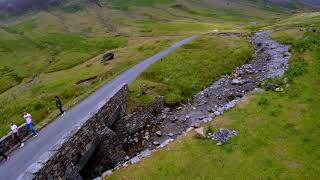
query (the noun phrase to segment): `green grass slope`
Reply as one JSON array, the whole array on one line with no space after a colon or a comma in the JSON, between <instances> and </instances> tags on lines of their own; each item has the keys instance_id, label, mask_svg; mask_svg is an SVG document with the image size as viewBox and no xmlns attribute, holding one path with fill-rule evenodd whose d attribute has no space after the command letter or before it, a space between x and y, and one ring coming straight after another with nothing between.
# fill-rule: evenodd
<instances>
[{"instance_id":1,"label":"green grass slope","mask_svg":"<svg viewBox=\"0 0 320 180\"><path fill-rule=\"evenodd\" d=\"M315 21L319 16L312 14L303 18L299 16L293 17L293 24L284 26L278 25L272 37L283 43L290 44L293 56L290 60L289 70L284 76L288 78L290 86L285 88L283 92L266 91L261 93L251 95L243 99L241 103L235 108L230 110L223 115L204 127L210 127L216 130L222 127L238 130L240 135L232 138L230 142L222 146L216 146L212 140L203 140L195 138L193 132L183 137L136 165L132 165L114 172L114 175L106 179L311 179L318 179L320 157L318 151L320 144L319 136L320 120L319 108L320 96L319 90L320 86L320 53L319 48L320 34L303 31L311 26L319 27L320 21ZM274 82L282 82L278 80Z\"/></svg>"},{"instance_id":2,"label":"green grass slope","mask_svg":"<svg viewBox=\"0 0 320 180\"><path fill-rule=\"evenodd\" d=\"M156 96L164 96L167 104L172 105L178 104L186 101L195 94L211 84L223 75L231 72L236 67L244 63L252 57L253 50L245 38L239 37L225 37L214 34L204 35L193 42L189 43L153 65L140 75L136 81L131 85L130 100L136 106L142 106L150 104ZM141 94L141 87L143 87L146 95L136 96L137 94Z\"/></svg>"},{"instance_id":3,"label":"green grass slope","mask_svg":"<svg viewBox=\"0 0 320 180\"><path fill-rule=\"evenodd\" d=\"M146 1L142 0L122 1L101 1L101 7L95 3L84 1L71 1L61 6L48 7L44 10L28 11L22 14L10 14L0 21L0 103L5 105L0 107L0 135L8 133L10 121L20 124L24 121L20 116L21 112L27 111L33 114L36 123L42 126L55 116L57 112L52 98L57 95L61 96L64 104L69 107L121 72L149 56L167 47L172 43L187 36L211 31L217 29L224 31L242 32L262 27L276 21L281 17L287 17L288 13L279 8L267 8L247 2L222 1L175 1L171 0L155 1ZM101 54L109 50L116 51L116 59L105 66L99 64ZM81 80L87 79L95 76L95 80L82 84L76 84ZM184 99L187 97L178 97ZM201 86L197 87L193 92Z\"/></svg>"}]
</instances>

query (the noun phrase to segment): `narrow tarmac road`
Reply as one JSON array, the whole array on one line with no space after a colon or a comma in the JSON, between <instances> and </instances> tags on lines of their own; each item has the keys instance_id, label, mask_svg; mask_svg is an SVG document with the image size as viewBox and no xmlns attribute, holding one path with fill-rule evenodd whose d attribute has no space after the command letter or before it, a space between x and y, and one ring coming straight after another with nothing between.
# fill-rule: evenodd
<instances>
[{"instance_id":1,"label":"narrow tarmac road","mask_svg":"<svg viewBox=\"0 0 320 180\"><path fill-rule=\"evenodd\" d=\"M20 174L24 172L29 165L36 161L38 157L39 157L57 142L59 139L61 137L69 131L70 127L74 126L77 122L79 120L95 110L95 106L107 98L113 95L113 90L117 88L124 83L130 84L131 82L135 80L137 76L149 66L183 45L193 40L197 36L191 36L175 44L171 47L145 60L138 64L121 74L111 81L106 84L88 97L80 103L75 106L69 110L67 112L63 117L58 118L40 131L38 137L32 138L26 142L24 147L18 149L10 155L11 159L6 162L2 162L0 165L0 180L14 180L18 178Z\"/></svg>"}]
</instances>

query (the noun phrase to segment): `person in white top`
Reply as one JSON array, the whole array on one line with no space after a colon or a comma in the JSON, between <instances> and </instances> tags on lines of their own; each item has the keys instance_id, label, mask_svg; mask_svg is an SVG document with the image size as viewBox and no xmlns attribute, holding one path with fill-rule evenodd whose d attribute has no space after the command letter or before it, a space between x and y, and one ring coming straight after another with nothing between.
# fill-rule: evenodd
<instances>
[{"instance_id":1,"label":"person in white top","mask_svg":"<svg viewBox=\"0 0 320 180\"><path fill-rule=\"evenodd\" d=\"M19 133L17 125L16 125L12 123L11 127L12 135L13 139L15 139L20 143L20 147L23 147L24 145L24 144L21 140L19 136Z\"/></svg>"},{"instance_id":2,"label":"person in white top","mask_svg":"<svg viewBox=\"0 0 320 180\"><path fill-rule=\"evenodd\" d=\"M25 119L28 129L32 132L34 137L36 137L38 133L37 133L33 127L32 118L31 114L29 114L25 112L23 114L23 118Z\"/></svg>"}]
</instances>

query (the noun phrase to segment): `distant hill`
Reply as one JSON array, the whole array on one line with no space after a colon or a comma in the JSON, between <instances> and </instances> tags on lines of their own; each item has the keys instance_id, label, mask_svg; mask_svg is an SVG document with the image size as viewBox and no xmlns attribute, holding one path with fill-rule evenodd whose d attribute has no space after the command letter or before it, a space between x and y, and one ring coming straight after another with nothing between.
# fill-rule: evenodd
<instances>
[{"instance_id":1,"label":"distant hill","mask_svg":"<svg viewBox=\"0 0 320 180\"><path fill-rule=\"evenodd\" d=\"M127 4L133 4L141 5L146 4L150 5L156 2L159 3L163 2L174 3L176 0L162 0L158 1L150 0L151 1L133 0L129 1L123 0L110 0L112 1L104 0L68 0L70 1L64 0L0 0L0 13L6 13L30 11L41 10L59 6L66 7L70 7L95 3L99 6L112 5L116 5ZM320 8L320 0L200 0L199 2L216 3L220 1L220 3L245 3L255 5L255 4L266 5L270 5L281 6L287 8L293 9L306 8Z\"/></svg>"}]
</instances>

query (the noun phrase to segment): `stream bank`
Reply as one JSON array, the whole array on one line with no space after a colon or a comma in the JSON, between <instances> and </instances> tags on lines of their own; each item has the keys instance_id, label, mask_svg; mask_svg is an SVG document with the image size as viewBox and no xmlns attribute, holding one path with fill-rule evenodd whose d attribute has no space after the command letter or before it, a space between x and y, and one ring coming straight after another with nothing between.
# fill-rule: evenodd
<instances>
[{"instance_id":1,"label":"stream bank","mask_svg":"<svg viewBox=\"0 0 320 180\"><path fill-rule=\"evenodd\" d=\"M215 82L209 87L195 95L191 101L176 108L172 109L164 106L164 101L163 97L159 97L154 104L140 111L129 115L116 123L113 129L122 139L123 148L127 155L125 162L118 163L115 167L116 169L129 164L133 164L137 163L143 158L150 155L159 148L164 147L179 136L199 126L212 120L237 104L243 96L255 90L256 86L269 78L282 76L288 68L288 61L291 56L289 50L289 46L280 44L270 38L271 31L262 31L249 38L249 40L255 49L255 54L250 62L235 69L232 74L223 76L221 79ZM93 170L94 175L102 171L94 171L97 167L88 167L88 171ZM111 174L111 171L106 171L103 176ZM106 170L113 168L109 166Z\"/></svg>"}]
</instances>

